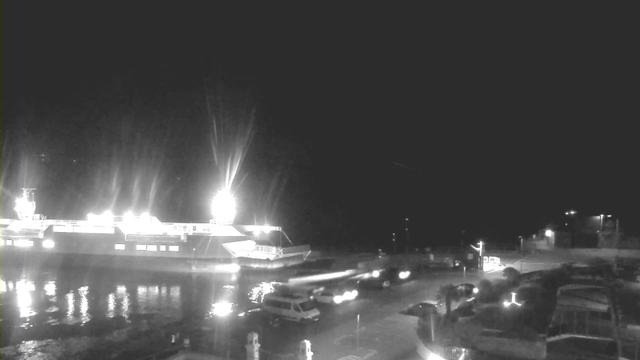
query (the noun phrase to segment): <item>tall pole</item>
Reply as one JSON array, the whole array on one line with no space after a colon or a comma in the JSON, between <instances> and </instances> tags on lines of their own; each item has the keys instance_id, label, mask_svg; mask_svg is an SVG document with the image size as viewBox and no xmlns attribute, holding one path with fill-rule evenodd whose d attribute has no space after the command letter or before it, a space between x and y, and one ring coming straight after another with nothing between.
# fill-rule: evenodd
<instances>
[{"instance_id":1,"label":"tall pole","mask_svg":"<svg viewBox=\"0 0 640 360\"><path fill-rule=\"evenodd\" d=\"M393 252L395 255L397 252L397 247L396 234L394 233L392 233Z\"/></svg>"},{"instance_id":2,"label":"tall pole","mask_svg":"<svg viewBox=\"0 0 640 360\"><path fill-rule=\"evenodd\" d=\"M603 228L603 222L604 214L601 214L600 217L600 232L602 232Z\"/></svg>"},{"instance_id":3,"label":"tall pole","mask_svg":"<svg viewBox=\"0 0 640 360\"><path fill-rule=\"evenodd\" d=\"M408 253L408 250L411 244L410 242L409 225L409 220L408 216L405 220L406 224L405 223L406 239L407 243L406 246L406 250Z\"/></svg>"}]
</instances>

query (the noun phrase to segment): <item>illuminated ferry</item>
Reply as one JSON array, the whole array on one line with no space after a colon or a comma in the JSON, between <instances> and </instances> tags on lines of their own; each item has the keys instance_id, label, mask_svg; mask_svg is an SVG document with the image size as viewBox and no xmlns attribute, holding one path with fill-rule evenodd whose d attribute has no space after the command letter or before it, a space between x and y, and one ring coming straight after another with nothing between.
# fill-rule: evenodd
<instances>
[{"instance_id":1,"label":"illuminated ferry","mask_svg":"<svg viewBox=\"0 0 640 360\"><path fill-rule=\"evenodd\" d=\"M235 205L229 193L220 192L214 201L212 208L215 220L205 223L165 223L148 214L115 216L108 212L98 215L89 214L86 220L52 220L35 213L36 206L33 189L23 189L23 196L17 200L15 209L18 219L0 219L1 264L14 262L56 261L63 265L85 265L124 268L142 268L154 270L217 272L235 272L242 267L255 268L279 268L303 263L311 252L308 245L294 246L281 227L265 225L233 225L232 220L235 215Z\"/></svg>"}]
</instances>

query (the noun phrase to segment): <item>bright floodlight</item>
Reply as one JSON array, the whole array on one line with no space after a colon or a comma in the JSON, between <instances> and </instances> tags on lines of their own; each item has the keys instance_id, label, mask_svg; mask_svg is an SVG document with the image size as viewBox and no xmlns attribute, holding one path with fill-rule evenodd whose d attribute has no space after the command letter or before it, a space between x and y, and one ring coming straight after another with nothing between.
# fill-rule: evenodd
<instances>
[{"instance_id":1,"label":"bright floodlight","mask_svg":"<svg viewBox=\"0 0 640 360\"><path fill-rule=\"evenodd\" d=\"M42 246L45 248L54 248L55 244L53 240L47 239L42 242Z\"/></svg>"},{"instance_id":2,"label":"bright floodlight","mask_svg":"<svg viewBox=\"0 0 640 360\"><path fill-rule=\"evenodd\" d=\"M235 218L236 212L236 208L235 201L230 191L225 189L221 191L215 196L213 200L211 209L213 218L220 224L231 224Z\"/></svg>"},{"instance_id":3,"label":"bright floodlight","mask_svg":"<svg viewBox=\"0 0 640 360\"><path fill-rule=\"evenodd\" d=\"M344 300L343 296L339 295L335 295L333 300L335 304L341 304Z\"/></svg>"},{"instance_id":4,"label":"bright floodlight","mask_svg":"<svg viewBox=\"0 0 640 360\"><path fill-rule=\"evenodd\" d=\"M124 215L123 217L124 221L129 222L135 220L135 216L132 211L127 211Z\"/></svg>"},{"instance_id":5,"label":"bright floodlight","mask_svg":"<svg viewBox=\"0 0 640 360\"><path fill-rule=\"evenodd\" d=\"M377 278L380 276L380 272L377 270L376 270L372 272L371 275L372 277Z\"/></svg>"},{"instance_id":6,"label":"bright floodlight","mask_svg":"<svg viewBox=\"0 0 640 360\"><path fill-rule=\"evenodd\" d=\"M545 232L545 236L549 237L553 236L554 232L552 230L548 229Z\"/></svg>"}]
</instances>

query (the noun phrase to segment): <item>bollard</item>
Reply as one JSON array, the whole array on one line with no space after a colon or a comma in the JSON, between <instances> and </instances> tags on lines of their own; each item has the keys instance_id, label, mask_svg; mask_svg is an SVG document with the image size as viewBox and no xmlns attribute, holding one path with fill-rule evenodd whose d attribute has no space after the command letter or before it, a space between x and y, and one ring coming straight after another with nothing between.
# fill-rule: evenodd
<instances>
[{"instance_id":1,"label":"bollard","mask_svg":"<svg viewBox=\"0 0 640 360\"><path fill-rule=\"evenodd\" d=\"M360 314L358 314L357 317L357 321L356 338L356 349L359 349L360 341L359 343L360 333L359 335L360 329Z\"/></svg>"},{"instance_id":2,"label":"bollard","mask_svg":"<svg viewBox=\"0 0 640 360\"><path fill-rule=\"evenodd\" d=\"M259 351L260 345L258 339L258 334L254 332L252 332L248 334L246 348L246 359L249 360L259 360Z\"/></svg>"},{"instance_id":3,"label":"bollard","mask_svg":"<svg viewBox=\"0 0 640 360\"><path fill-rule=\"evenodd\" d=\"M311 344L309 340L303 340L300 342L300 346L298 356L298 360L312 360L313 353L311 351Z\"/></svg>"}]
</instances>

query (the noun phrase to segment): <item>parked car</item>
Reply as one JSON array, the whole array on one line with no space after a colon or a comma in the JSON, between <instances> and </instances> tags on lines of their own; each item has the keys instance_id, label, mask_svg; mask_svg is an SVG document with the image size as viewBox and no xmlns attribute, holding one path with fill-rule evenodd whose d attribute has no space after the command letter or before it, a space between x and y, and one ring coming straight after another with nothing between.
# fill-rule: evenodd
<instances>
[{"instance_id":1,"label":"parked car","mask_svg":"<svg viewBox=\"0 0 640 360\"><path fill-rule=\"evenodd\" d=\"M272 293L265 295L262 308L269 313L282 318L286 320L303 323L314 322L319 320L320 314L315 301L309 297L292 294L293 295L281 295Z\"/></svg>"}]
</instances>

